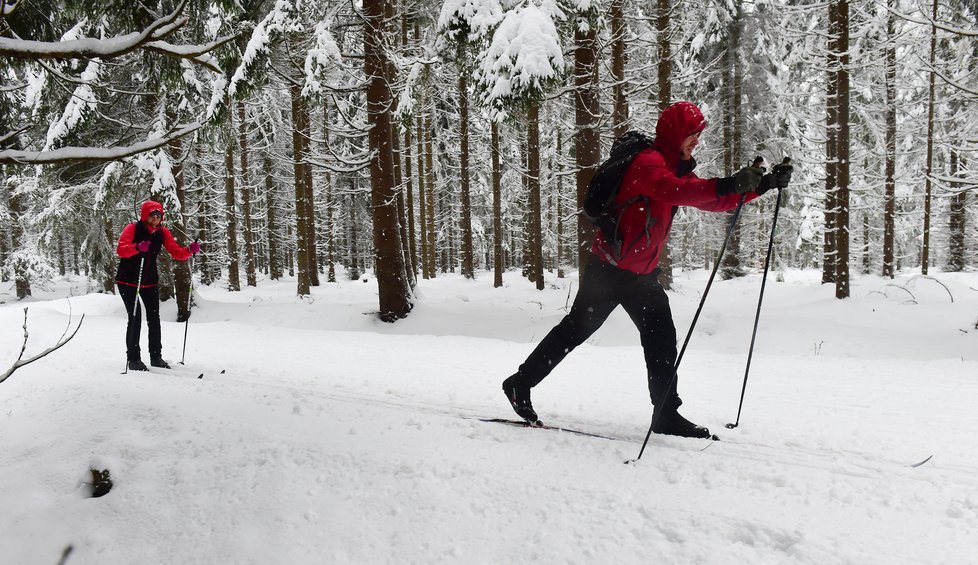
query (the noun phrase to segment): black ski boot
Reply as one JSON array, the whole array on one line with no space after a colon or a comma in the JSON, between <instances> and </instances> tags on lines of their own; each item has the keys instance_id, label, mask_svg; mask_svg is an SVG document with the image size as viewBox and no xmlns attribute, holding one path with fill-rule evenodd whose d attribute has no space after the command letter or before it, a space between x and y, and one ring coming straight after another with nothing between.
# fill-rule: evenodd
<instances>
[{"instance_id":1,"label":"black ski boot","mask_svg":"<svg viewBox=\"0 0 978 565\"><path fill-rule=\"evenodd\" d=\"M170 365L160 356L151 356L151 366L159 368L167 369L171 369Z\"/></svg>"},{"instance_id":2,"label":"black ski boot","mask_svg":"<svg viewBox=\"0 0 978 565\"><path fill-rule=\"evenodd\" d=\"M139 359L130 359L128 362L128 370L137 371L147 371L148 369L146 365Z\"/></svg>"},{"instance_id":3,"label":"black ski boot","mask_svg":"<svg viewBox=\"0 0 978 565\"><path fill-rule=\"evenodd\" d=\"M652 431L659 434L670 435L692 438L701 438L705 439L713 437L708 428L693 423L687 420L674 409L668 409L659 414L654 415L654 423Z\"/></svg>"},{"instance_id":4,"label":"black ski boot","mask_svg":"<svg viewBox=\"0 0 978 565\"><path fill-rule=\"evenodd\" d=\"M516 414L525 420L531 425L536 426L542 425L537 415L532 406L530 395L530 387L520 383L520 375L517 373L503 381L502 388L505 394Z\"/></svg>"}]
</instances>

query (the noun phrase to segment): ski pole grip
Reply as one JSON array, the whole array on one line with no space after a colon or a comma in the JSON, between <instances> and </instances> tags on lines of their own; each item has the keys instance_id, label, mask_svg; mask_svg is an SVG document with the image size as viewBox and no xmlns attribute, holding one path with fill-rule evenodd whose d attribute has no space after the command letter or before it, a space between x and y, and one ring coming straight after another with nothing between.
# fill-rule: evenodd
<instances>
[{"instance_id":1,"label":"ski pole grip","mask_svg":"<svg viewBox=\"0 0 978 565\"><path fill-rule=\"evenodd\" d=\"M751 165L751 167L760 168L762 165L764 160L762 156L759 155L755 157L755 158Z\"/></svg>"}]
</instances>

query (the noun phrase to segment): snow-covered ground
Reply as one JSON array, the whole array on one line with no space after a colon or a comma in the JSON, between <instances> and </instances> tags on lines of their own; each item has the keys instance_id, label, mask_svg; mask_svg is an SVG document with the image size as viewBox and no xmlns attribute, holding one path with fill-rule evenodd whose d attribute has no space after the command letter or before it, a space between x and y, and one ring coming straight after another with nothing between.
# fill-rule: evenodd
<instances>
[{"instance_id":1,"label":"snow-covered ground","mask_svg":"<svg viewBox=\"0 0 978 565\"><path fill-rule=\"evenodd\" d=\"M218 285L197 289L199 305L190 323L185 367L179 367L185 325L175 323L175 304L164 304L164 353L176 370L122 374L126 312L119 297L94 293L78 278L63 279L26 302L15 301L10 283L0 283L0 374L14 362L22 343L23 306L30 306L28 356L54 344L68 323L68 312L87 315L78 336L61 350L15 372L0 388L0 564L56 564L70 545L65 564L567 563L954 563L978 563L978 273L855 279L850 300L839 301L813 271L789 271L769 282L739 428L723 428L736 417L760 276L715 283L683 363L680 386L686 416L721 435L721 443L654 436L639 464L622 464L637 455L651 416L637 333L621 310L534 391L534 405L547 423L613 436L610 440L480 422L476 417L513 417L499 386L562 315L576 291L576 279L550 280L540 292L511 272L503 289L493 289L489 272L470 282L452 274L421 283L418 304L409 318L392 325L376 321L376 281L323 284L307 300L294 297L295 281L266 282L232 295ZM679 335L684 337L708 275L702 271L678 276L671 299ZM89 468L109 469L116 485L107 496L89 499Z\"/></svg>"}]
</instances>

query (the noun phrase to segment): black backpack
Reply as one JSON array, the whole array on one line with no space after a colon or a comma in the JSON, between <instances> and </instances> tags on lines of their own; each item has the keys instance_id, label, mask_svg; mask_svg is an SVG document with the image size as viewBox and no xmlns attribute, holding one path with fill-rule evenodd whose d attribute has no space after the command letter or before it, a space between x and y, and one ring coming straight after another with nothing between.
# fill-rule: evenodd
<instances>
[{"instance_id":1,"label":"black backpack","mask_svg":"<svg viewBox=\"0 0 978 565\"><path fill-rule=\"evenodd\" d=\"M609 158L600 165L589 184L584 199L582 213L585 219L602 231L606 240L613 246L613 260L620 260L622 243L618 233L618 225L622 214L627 207L647 197L637 197L617 207L615 203L624 175L638 153L653 146L653 139L638 131L630 131L614 140Z\"/></svg>"}]
</instances>

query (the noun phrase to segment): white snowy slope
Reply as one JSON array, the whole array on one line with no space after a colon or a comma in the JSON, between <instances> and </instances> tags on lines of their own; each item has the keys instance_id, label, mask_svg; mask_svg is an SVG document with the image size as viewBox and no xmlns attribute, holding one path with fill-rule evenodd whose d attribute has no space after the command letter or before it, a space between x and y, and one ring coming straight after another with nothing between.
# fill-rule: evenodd
<instances>
[{"instance_id":1,"label":"white snowy slope","mask_svg":"<svg viewBox=\"0 0 978 565\"><path fill-rule=\"evenodd\" d=\"M615 441L482 422L472 418L513 417L499 386L562 315L576 289L576 278L550 280L542 292L511 272L504 288L493 289L489 272L470 282L452 274L422 282L415 312L395 325L376 321L376 281L323 284L307 299L295 298L295 281L271 282L230 294L219 285L197 289L199 304L188 327L187 366L179 367L185 325L176 323L174 302L164 304L164 354L175 370L123 374L125 310L115 295L90 294L86 281L65 278L27 302L15 301L10 283L0 284L0 373L15 361L23 339L23 307L29 307L29 356L55 343L72 314L87 314L77 338L55 353L18 370L0 388L0 564L56 564L70 545L66 564L527 563L928 563L978 563L978 273L901 276L893 282L870 276L854 280L852 298L840 302L814 271L787 271L782 282L769 280L739 428L723 428L736 418L760 276L714 283L681 369L682 414L721 435L721 443L653 436L639 464L622 464L638 454L651 414L638 335L620 310L533 392L534 405L546 423L612 436ZM708 274L681 274L670 297L679 334L684 337ZM109 469L116 485L107 496L89 499L90 468Z\"/></svg>"}]
</instances>

